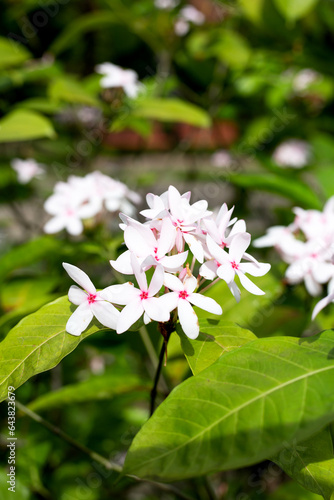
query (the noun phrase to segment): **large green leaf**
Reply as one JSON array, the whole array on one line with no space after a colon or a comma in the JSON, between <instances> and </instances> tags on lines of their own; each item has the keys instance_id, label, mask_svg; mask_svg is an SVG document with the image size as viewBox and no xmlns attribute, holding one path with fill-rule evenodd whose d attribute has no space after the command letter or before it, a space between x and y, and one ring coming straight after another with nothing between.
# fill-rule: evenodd
<instances>
[{"instance_id":1,"label":"large green leaf","mask_svg":"<svg viewBox=\"0 0 334 500\"><path fill-rule=\"evenodd\" d=\"M21 109L18 109L13 111L0 120L0 142L13 142L24 141L42 138L52 138L56 136L51 122L43 116L33 111Z\"/></svg>"},{"instance_id":2,"label":"large green leaf","mask_svg":"<svg viewBox=\"0 0 334 500\"><path fill-rule=\"evenodd\" d=\"M64 77L52 81L48 90L50 98L56 102L62 101L70 103L80 103L85 104L89 106L98 106L99 104L98 100L85 89L80 83L70 78L64 78Z\"/></svg>"},{"instance_id":3,"label":"large green leaf","mask_svg":"<svg viewBox=\"0 0 334 500\"><path fill-rule=\"evenodd\" d=\"M187 123L194 126L203 127L209 127L211 122L209 115L202 109L190 103L174 98L142 98L135 103L135 107L132 113L136 116L158 120L166 122L176 122Z\"/></svg>"},{"instance_id":4,"label":"large green leaf","mask_svg":"<svg viewBox=\"0 0 334 500\"><path fill-rule=\"evenodd\" d=\"M22 45L14 41L13 39L0 37L0 70L21 64L25 61L31 57L31 55L27 49Z\"/></svg>"},{"instance_id":5,"label":"large green leaf","mask_svg":"<svg viewBox=\"0 0 334 500\"><path fill-rule=\"evenodd\" d=\"M190 367L194 375L199 373L211 365L225 353L229 352L237 348L246 343L256 339L256 336L250 331L240 327L232 322L225 322L218 320L206 320L199 321L200 331L199 336L194 340L190 339L183 333L182 329L178 324L177 332L181 340L181 345Z\"/></svg>"},{"instance_id":6,"label":"large green leaf","mask_svg":"<svg viewBox=\"0 0 334 500\"><path fill-rule=\"evenodd\" d=\"M264 3L265 0L252 0L251 2L247 0L239 0L239 4L241 5L242 9L246 16L254 22L257 23L261 21L262 17L262 11Z\"/></svg>"},{"instance_id":7,"label":"large green leaf","mask_svg":"<svg viewBox=\"0 0 334 500\"><path fill-rule=\"evenodd\" d=\"M334 340L334 331L328 331L312 338L299 339L288 337L278 337L255 340L221 357L210 367L176 387L136 436L126 458L124 473L144 477L156 477L166 481L181 479L251 465L277 453L288 443L306 439L334 419L334 358L333 354Z\"/></svg>"},{"instance_id":8,"label":"large green leaf","mask_svg":"<svg viewBox=\"0 0 334 500\"><path fill-rule=\"evenodd\" d=\"M318 495L304 489L297 483L292 481L287 483L283 483L274 493L270 495L270 500L320 500L323 498Z\"/></svg>"},{"instance_id":9,"label":"large green leaf","mask_svg":"<svg viewBox=\"0 0 334 500\"><path fill-rule=\"evenodd\" d=\"M110 399L115 396L132 392L148 391L150 387L147 383L143 384L143 382L138 376L131 374L118 374L111 373L106 375L96 376L77 384L73 384L65 386L58 390L43 395L28 405L29 408L34 411L41 411L72 404L97 400Z\"/></svg>"},{"instance_id":10,"label":"large green leaf","mask_svg":"<svg viewBox=\"0 0 334 500\"><path fill-rule=\"evenodd\" d=\"M291 477L297 481L307 489L322 496L326 500L330 500L334 490L334 458L333 445L330 428L327 427L311 438L298 444L294 443L284 449L272 460L276 463Z\"/></svg>"},{"instance_id":11,"label":"large green leaf","mask_svg":"<svg viewBox=\"0 0 334 500\"><path fill-rule=\"evenodd\" d=\"M50 369L57 365L64 357L74 350L82 340L103 328L94 320L89 327L81 336L76 337L66 333L65 327L68 319L73 311L67 297L62 297L51 303L25 318L9 332L5 339L0 344L0 401L6 398L8 386L18 387L34 375Z\"/></svg>"},{"instance_id":12,"label":"large green leaf","mask_svg":"<svg viewBox=\"0 0 334 500\"><path fill-rule=\"evenodd\" d=\"M247 174L232 175L227 179L231 183L244 188L251 188L276 193L289 199L305 208L319 209L322 207L319 198L311 188L300 180L286 175L285 176L268 173L264 174L251 173Z\"/></svg>"},{"instance_id":13,"label":"large green leaf","mask_svg":"<svg viewBox=\"0 0 334 500\"><path fill-rule=\"evenodd\" d=\"M312 10L318 2L318 0L274 0L276 5L279 10L287 20L291 20L293 21L300 18L304 16Z\"/></svg>"}]
</instances>

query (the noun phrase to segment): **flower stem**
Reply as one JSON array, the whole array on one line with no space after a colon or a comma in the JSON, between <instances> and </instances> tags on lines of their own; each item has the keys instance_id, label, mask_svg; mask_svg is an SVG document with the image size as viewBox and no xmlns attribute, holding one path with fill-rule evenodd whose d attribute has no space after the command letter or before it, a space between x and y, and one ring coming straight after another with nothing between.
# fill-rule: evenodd
<instances>
[{"instance_id":1,"label":"flower stem","mask_svg":"<svg viewBox=\"0 0 334 500\"><path fill-rule=\"evenodd\" d=\"M163 362L167 353L167 346L168 340L164 339L163 342L160 353L159 358L158 364L155 375L153 387L151 391L150 410L150 416L152 416L154 412L155 406L155 402L157 394L157 388L159 381L163 364Z\"/></svg>"},{"instance_id":2,"label":"flower stem","mask_svg":"<svg viewBox=\"0 0 334 500\"><path fill-rule=\"evenodd\" d=\"M199 291L198 293L203 293L209 289L216 283L221 279L219 277L217 278L212 282L208 285Z\"/></svg>"},{"instance_id":3,"label":"flower stem","mask_svg":"<svg viewBox=\"0 0 334 500\"><path fill-rule=\"evenodd\" d=\"M16 400L15 404L18 409L23 413L28 416L33 420L39 423L53 433L58 436L65 441L82 452L86 454L92 459L98 462L104 466L108 470L113 470L119 473L122 471L122 467L116 463L112 462L99 454L90 449L73 439L72 437L65 433L59 428L52 424L36 413L28 408L20 402Z\"/></svg>"}]
</instances>

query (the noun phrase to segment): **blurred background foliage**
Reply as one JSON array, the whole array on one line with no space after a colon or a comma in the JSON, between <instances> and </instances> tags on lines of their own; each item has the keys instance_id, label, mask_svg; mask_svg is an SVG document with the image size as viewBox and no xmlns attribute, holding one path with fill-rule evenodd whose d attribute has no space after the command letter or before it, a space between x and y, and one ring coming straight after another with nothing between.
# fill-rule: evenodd
<instances>
[{"instance_id":1,"label":"blurred background foliage","mask_svg":"<svg viewBox=\"0 0 334 500\"><path fill-rule=\"evenodd\" d=\"M122 240L117 231L117 216L110 218L108 227L87 224L82 237L43 235L44 213L43 204L56 182L97 169L123 181L143 195L150 190L160 195L171 183L186 191L192 188L194 199L207 198L212 209L225 201L236 206L235 215L246 219L253 236L260 236L268 225L290 223L292 206L320 209L334 190L333 98L334 94L334 4L332 0L248 0L231 1L193 0L189 2L206 17L201 25L192 24L182 37L174 32L184 1L171 10L158 8L152 0L3 0L0 19L0 307L0 339L24 316L66 292L70 283L62 271L61 262L65 260L84 268L101 288L118 280L107 262L120 253ZM32 379L17 391L17 398L54 422L79 441L113 460L120 461L138 429L146 421L154 359L150 343L158 350L161 340L150 325L147 334L130 332L122 337L104 333L91 336L55 369ZM176 497L153 486L115 477L34 422L18 414L17 499L92 500L114 498L170 500ZM252 330L258 336L302 334L333 326L333 315L327 310L312 324L309 317L314 303L302 286L291 288L283 282L284 266L272 251L257 253L275 264L271 273L260 282L267 295L259 298L245 292L238 306L223 282L209 292L223 304L224 320L236 322ZM299 488L268 462L250 469L213 476L216 497L231 500L273 499L316 500L317 496ZM135 70L145 87L136 99L129 99L119 89L102 89L95 66L106 61ZM162 400L170 388L190 375L176 333L169 344L169 358L159 396ZM282 168L272 155L281 142L292 139L303 140L311 152L303 168ZM9 163L15 158L32 158L47 166L47 176L22 186ZM180 486L200 499L212 498L201 478ZM8 499L5 472L0 472L0 499ZM0 447L6 448L5 427Z\"/></svg>"}]
</instances>

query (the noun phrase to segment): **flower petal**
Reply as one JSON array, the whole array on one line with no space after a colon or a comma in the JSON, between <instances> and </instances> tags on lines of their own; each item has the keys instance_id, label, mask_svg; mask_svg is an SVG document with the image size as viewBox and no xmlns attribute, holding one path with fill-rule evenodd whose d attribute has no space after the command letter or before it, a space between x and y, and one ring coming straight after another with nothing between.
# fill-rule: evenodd
<instances>
[{"instance_id":1,"label":"flower petal","mask_svg":"<svg viewBox=\"0 0 334 500\"><path fill-rule=\"evenodd\" d=\"M193 235L191 235L187 233L183 233L183 237L186 242L188 245L192 253L200 263L203 263L204 259L204 251L202 243Z\"/></svg>"},{"instance_id":2,"label":"flower petal","mask_svg":"<svg viewBox=\"0 0 334 500\"><path fill-rule=\"evenodd\" d=\"M136 289L132 283L128 282L120 285L112 285L98 292L98 296L105 300L109 301L109 302L121 305L126 305L137 296L139 296L140 292L138 289Z\"/></svg>"},{"instance_id":3,"label":"flower petal","mask_svg":"<svg viewBox=\"0 0 334 500\"><path fill-rule=\"evenodd\" d=\"M124 234L124 240L126 245L130 251L134 253L137 257L141 257L145 258L153 253L154 249L157 245L156 239L155 239L151 229L147 226L139 224L135 226L129 226L125 229Z\"/></svg>"},{"instance_id":4,"label":"flower petal","mask_svg":"<svg viewBox=\"0 0 334 500\"><path fill-rule=\"evenodd\" d=\"M131 257L131 263L133 270L135 276L140 289L143 291L147 291L147 281L145 272L142 269L140 264L138 260L132 252L130 259Z\"/></svg>"},{"instance_id":5,"label":"flower petal","mask_svg":"<svg viewBox=\"0 0 334 500\"><path fill-rule=\"evenodd\" d=\"M239 268L243 273L247 273L253 276L258 277L263 276L270 270L271 266L270 264L264 263L260 263L256 264L252 263L248 262L250 263L241 263L239 264Z\"/></svg>"},{"instance_id":6,"label":"flower petal","mask_svg":"<svg viewBox=\"0 0 334 500\"><path fill-rule=\"evenodd\" d=\"M235 276L235 272L230 263L226 263L228 264L224 264L218 267L217 272L218 277L222 279L227 283L229 283L233 281Z\"/></svg>"},{"instance_id":7,"label":"flower petal","mask_svg":"<svg viewBox=\"0 0 334 500\"><path fill-rule=\"evenodd\" d=\"M142 315L144 311L142 304L142 301L138 298L128 303L121 312L117 324L117 330L116 330L118 334L122 333L128 330Z\"/></svg>"},{"instance_id":8,"label":"flower petal","mask_svg":"<svg viewBox=\"0 0 334 500\"><path fill-rule=\"evenodd\" d=\"M211 260L206 262L200 267L199 272L200 276L204 277L205 279L212 280L217 276L217 272L218 266L215 260Z\"/></svg>"},{"instance_id":9,"label":"flower petal","mask_svg":"<svg viewBox=\"0 0 334 500\"><path fill-rule=\"evenodd\" d=\"M142 301L143 308L146 313L152 320L160 322L164 322L168 321L170 316L169 311L164 308L164 302L160 302L160 298L152 297Z\"/></svg>"},{"instance_id":10,"label":"flower petal","mask_svg":"<svg viewBox=\"0 0 334 500\"><path fill-rule=\"evenodd\" d=\"M197 279L193 276L189 276L187 275L184 280L184 288L187 292L189 294L193 293L194 291L197 287Z\"/></svg>"},{"instance_id":11,"label":"flower petal","mask_svg":"<svg viewBox=\"0 0 334 500\"><path fill-rule=\"evenodd\" d=\"M173 275L168 273L165 273L164 276L164 285L171 290L176 291L183 291L184 289L183 283L180 280L180 279Z\"/></svg>"},{"instance_id":12,"label":"flower petal","mask_svg":"<svg viewBox=\"0 0 334 500\"><path fill-rule=\"evenodd\" d=\"M159 262L164 268L166 272L174 272L178 271L181 266L183 265L186 260L188 255L188 251L187 251L171 256L166 256L160 259Z\"/></svg>"},{"instance_id":13,"label":"flower petal","mask_svg":"<svg viewBox=\"0 0 334 500\"><path fill-rule=\"evenodd\" d=\"M209 297L202 295L198 293L193 293L195 294L190 294L188 298L188 301L194 305L206 311L214 314L221 315L223 311L222 310L221 306L213 299Z\"/></svg>"},{"instance_id":14,"label":"flower petal","mask_svg":"<svg viewBox=\"0 0 334 500\"><path fill-rule=\"evenodd\" d=\"M171 213L174 217L179 219L182 220L184 219L184 215L182 205L181 196L178 190L173 186L169 186L168 193L168 202Z\"/></svg>"},{"instance_id":15,"label":"flower petal","mask_svg":"<svg viewBox=\"0 0 334 500\"><path fill-rule=\"evenodd\" d=\"M164 308L170 312L172 311L177 307L179 299L179 293L177 292L170 292L165 294L159 298L160 303L163 307Z\"/></svg>"},{"instance_id":16,"label":"flower petal","mask_svg":"<svg viewBox=\"0 0 334 500\"><path fill-rule=\"evenodd\" d=\"M158 265L156 268L151 280L148 290L149 296L152 297L158 293L163 285L164 281L164 269L162 265Z\"/></svg>"},{"instance_id":17,"label":"flower petal","mask_svg":"<svg viewBox=\"0 0 334 500\"><path fill-rule=\"evenodd\" d=\"M318 302L315 307L312 314L312 320L316 319L315 318L321 310L331 303L334 299L334 293L332 293Z\"/></svg>"},{"instance_id":18,"label":"flower petal","mask_svg":"<svg viewBox=\"0 0 334 500\"><path fill-rule=\"evenodd\" d=\"M93 313L91 310L90 306L87 301L79 305L79 306L70 317L66 325L66 331L72 335L78 336L86 329L93 318Z\"/></svg>"},{"instance_id":19,"label":"flower petal","mask_svg":"<svg viewBox=\"0 0 334 500\"><path fill-rule=\"evenodd\" d=\"M229 254L230 258L234 260L237 264L240 262L243 256L250 243L251 239L251 237L249 233L239 233L232 239L229 250Z\"/></svg>"},{"instance_id":20,"label":"flower petal","mask_svg":"<svg viewBox=\"0 0 334 500\"><path fill-rule=\"evenodd\" d=\"M227 253L221 247L220 248L208 234L207 237L206 241L208 249L212 257L222 264L229 262L229 257Z\"/></svg>"},{"instance_id":21,"label":"flower petal","mask_svg":"<svg viewBox=\"0 0 334 500\"><path fill-rule=\"evenodd\" d=\"M117 323L120 313L112 304L103 300L97 300L91 305L91 309L94 315L101 324L111 329L116 330Z\"/></svg>"},{"instance_id":22,"label":"flower petal","mask_svg":"<svg viewBox=\"0 0 334 500\"><path fill-rule=\"evenodd\" d=\"M68 298L70 302L76 305L79 305L86 301L88 297L87 293L83 290L75 285L72 285L69 290L68 294Z\"/></svg>"},{"instance_id":23,"label":"flower petal","mask_svg":"<svg viewBox=\"0 0 334 500\"><path fill-rule=\"evenodd\" d=\"M198 337L199 333L199 327L198 318L192 307L188 301L184 299L180 299L178 305L178 314L181 326L184 332L189 338L194 339Z\"/></svg>"},{"instance_id":24,"label":"flower petal","mask_svg":"<svg viewBox=\"0 0 334 500\"><path fill-rule=\"evenodd\" d=\"M67 263L63 263L62 265L70 277L85 290L89 293L92 294L96 294L96 289L92 282L86 273L77 267L73 265Z\"/></svg>"},{"instance_id":25,"label":"flower petal","mask_svg":"<svg viewBox=\"0 0 334 500\"><path fill-rule=\"evenodd\" d=\"M265 293L247 277L240 271L237 271L240 281L242 285L246 290L255 295L264 295Z\"/></svg>"},{"instance_id":26,"label":"flower petal","mask_svg":"<svg viewBox=\"0 0 334 500\"><path fill-rule=\"evenodd\" d=\"M169 218L163 218L160 234L160 238L159 238L157 247L158 249L157 253L159 258L161 258L167 254L175 245L176 233L176 229Z\"/></svg>"}]
</instances>

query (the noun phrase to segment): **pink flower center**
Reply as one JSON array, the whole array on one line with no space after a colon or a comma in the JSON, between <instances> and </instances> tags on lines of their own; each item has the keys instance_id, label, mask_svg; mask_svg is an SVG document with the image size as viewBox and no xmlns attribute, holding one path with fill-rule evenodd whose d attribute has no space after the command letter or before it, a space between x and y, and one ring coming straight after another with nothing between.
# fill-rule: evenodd
<instances>
[{"instance_id":1,"label":"pink flower center","mask_svg":"<svg viewBox=\"0 0 334 500\"><path fill-rule=\"evenodd\" d=\"M148 292L144 291L143 290L140 296L140 299L143 300L148 299Z\"/></svg>"},{"instance_id":2,"label":"pink flower center","mask_svg":"<svg viewBox=\"0 0 334 500\"><path fill-rule=\"evenodd\" d=\"M222 241L221 243L221 247L224 249L227 245L226 243Z\"/></svg>"},{"instance_id":3,"label":"pink flower center","mask_svg":"<svg viewBox=\"0 0 334 500\"><path fill-rule=\"evenodd\" d=\"M318 258L318 254L316 253L312 253L311 256L311 258L315 258L314 259Z\"/></svg>"},{"instance_id":4,"label":"pink flower center","mask_svg":"<svg viewBox=\"0 0 334 500\"><path fill-rule=\"evenodd\" d=\"M185 290L180 292L179 293L179 298L184 299L186 299L189 295Z\"/></svg>"},{"instance_id":5,"label":"pink flower center","mask_svg":"<svg viewBox=\"0 0 334 500\"><path fill-rule=\"evenodd\" d=\"M96 294L89 294L88 296L88 300L87 298L89 304L93 304L96 300Z\"/></svg>"},{"instance_id":6,"label":"pink flower center","mask_svg":"<svg viewBox=\"0 0 334 500\"><path fill-rule=\"evenodd\" d=\"M234 261L232 261L231 264L232 268L237 270L239 268L238 264Z\"/></svg>"}]
</instances>

